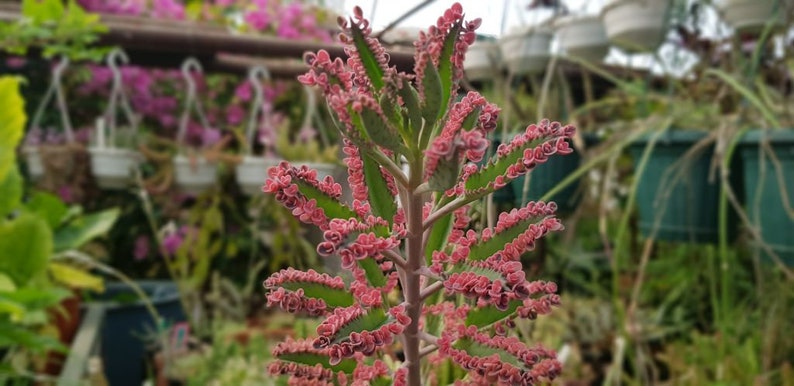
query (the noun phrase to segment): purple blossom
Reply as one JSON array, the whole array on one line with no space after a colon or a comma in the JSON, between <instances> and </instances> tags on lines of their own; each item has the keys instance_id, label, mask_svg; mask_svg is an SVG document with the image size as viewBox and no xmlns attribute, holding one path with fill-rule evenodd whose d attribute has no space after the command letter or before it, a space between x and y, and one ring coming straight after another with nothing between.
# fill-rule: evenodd
<instances>
[{"instance_id":1,"label":"purple blossom","mask_svg":"<svg viewBox=\"0 0 794 386\"><path fill-rule=\"evenodd\" d=\"M139 235L136 239L134 244L133 257L139 261L145 259L149 255L150 249L150 245L148 237L144 235Z\"/></svg>"}]
</instances>

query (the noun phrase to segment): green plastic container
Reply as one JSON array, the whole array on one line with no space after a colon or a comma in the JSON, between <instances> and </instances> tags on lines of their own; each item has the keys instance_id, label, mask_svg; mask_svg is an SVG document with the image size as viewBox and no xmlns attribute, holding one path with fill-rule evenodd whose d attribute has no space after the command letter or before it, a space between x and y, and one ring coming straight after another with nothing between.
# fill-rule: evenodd
<instances>
[{"instance_id":1,"label":"green plastic container","mask_svg":"<svg viewBox=\"0 0 794 386\"><path fill-rule=\"evenodd\" d=\"M679 162L688 150L696 143L706 137L707 133L696 131L680 131L672 130L665 133L658 139L642 173L634 177L639 179L636 195L639 219L639 229L644 236L654 235L655 239L660 240L703 243L713 243L719 240L719 197L721 189L719 175L711 173L713 146L709 146L689 161ZM629 148L636 167L652 137L649 135L633 143ZM735 238L736 228L735 212L729 211L729 239Z\"/></svg>"},{"instance_id":2,"label":"green plastic container","mask_svg":"<svg viewBox=\"0 0 794 386\"><path fill-rule=\"evenodd\" d=\"M526 176L519 177L511 182L516 207L521 207L532 201L537 201L560 183L569 175L578 169L581 164L581 156L577 150L567 155L552 155L547 161L533 169L529 174L529 184L526 199L522 200ZM561 190L549 199L558 205L557 213L566 214L574 211L581 199L579 192L581 179ZM586 146L592 146L599 142L595 135L584 135Z\"/></svg>"},{"instance_id":3,"label":"green plastic container","mask_svg":"<svg viewBox=\"0 0 794 386\"><path fill-rule=\"evenodd\" d=\"M783 181L789 205L794 205L794 130L755 130L748 133L741 139L738 150L743 164L744 182L744 192L746 199L746 208L751 221L758 226L761 236L765 243L769 245L787 265L794 266L794 221L784 205L781 185ZM770 156L758 146L764 137L768 138L771 148L781 167L782 181L778 177L776 168ZM766 172L762 175L761 170L762 164Z\"/></svg>"}]
</instances>

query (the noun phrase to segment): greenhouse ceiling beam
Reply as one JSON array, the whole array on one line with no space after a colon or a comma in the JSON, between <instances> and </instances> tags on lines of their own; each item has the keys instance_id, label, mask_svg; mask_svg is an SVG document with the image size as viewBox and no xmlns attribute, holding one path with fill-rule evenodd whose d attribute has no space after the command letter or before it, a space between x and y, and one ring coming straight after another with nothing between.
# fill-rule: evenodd
<instances>
[{"instance_id":1,"label":"greenhouse ceiling beam","mask_svg":"<svg viewBox=\"0 0 794 386\"><path fill-rule=\"evenodd\" d=\"M225 27L190 21L179 21L114 15L102 15L101 20L108 28L108 32L101 37L100 44L119 46L129 51L157 53L170 56L191 56L206 57L213 56L217 53L225 53L262 58L287 58L302 59L305 52L314 52L324 48L333 57L347 57L341 44L285 39L270 36L232 33ZM401 71L412 72L413 62L413 49L388 50L392 62ZM19 3L0 0L0 20L5 21L17 20L21 17Z\"/></svg>"}]
</instances>

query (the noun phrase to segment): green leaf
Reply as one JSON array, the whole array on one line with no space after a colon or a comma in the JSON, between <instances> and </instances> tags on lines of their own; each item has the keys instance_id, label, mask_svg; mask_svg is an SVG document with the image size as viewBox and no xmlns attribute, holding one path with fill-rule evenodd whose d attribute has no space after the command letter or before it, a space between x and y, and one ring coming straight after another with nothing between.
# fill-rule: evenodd
<instances>
[{"instance_id":1,"label":"green leaf","mask_svg":"<svg viewBox=\"0 0 794 386\"><path fill-rule=\"evenodd\" d=\"M446 112L450 102L453 83L453 66L451 61L462 25L458 21L450 30L445 39L443 48L439 60L438 72L442 90L439 115L435 118L441 119Z\"/></svg>"},{"instance_id":2,"label":"green leaf","mask_svg":"<svg viewBox=\"0 0 794 386\"><path fill-rule=\"evenodd\" d=\"M383 69L379 66L377 58L370 48L362 31L356 23L351 23L351 32L354 44L369 79L375 90L378 91L384 86L383 75Z\"/></svg>"},{"instance_id":3,"label":"green leaf","mask_svg":"<svg viewBox=\"0 0 794 386\"><path fill-rule=\"evenodd\" d=\"M330 307L348 307L354 304L354 299L351 293L344 289L338 289L329 287L318 283L308 282L287 282L280 285L285 289L292 291L296 291L298 289L303 289L305 297L325 300L323 301Z\"/></svg>"},{"instance_id":4,"label":"green leaf","mask_svg":"<svg viewBox=\"0 0 794 386\"><path fill-rule=\"evenodd\" d=\"M25 206L28 211L46 220L52 230L56 228L66 219L69 209L66 204L55 195L45 192L38 191L34 193L26 203Z\"/></svg>"},{"instance_id":5,"label":"green leaf","mask_svg":"<svg viewBox=\"0 0 794 386\"><path fill-rule=\"evenodd\" d=\"M387 280L385 275L381 269L378 263L372 258L366 258L358 261L359 266L365 271L365 275L370 285L375 288L383 287L387 284Z\"/></svg>"},{"instance_id":6,"label":"green leaf","mask_svg":"<svg viewBox=\"0 0 794 386\"><path fill-rule=\"evenodd\" d=\"M337 344L348 340L349 336L352 332L373 331L378 329L384 325L390 322L390 319L382 308L375 308L355 319L344 326L338 331L335 337L332 341L332 344Z\"/></svg>"},{"instance_id":7,"label":"green leaf","mask_svg":"<svg viewBox=\"0 0 794 386\"><path fill-rule=\"evenodd\" d=\"M24 100L19 92L19 87L21 83L21 78L9 76L2 76L0 79L0 181L5 181L7 173L10 173L12 166L16 164L16 159L15 155L16 149L23 136L24 129L26 118L24 107Z\"/></svg>"},{"instance_id":8,"label":"green leaf","mask_svg":"<svg viewBox=\"0 0 794 386\"><path fill-rule=\"evenodd\" d=\"M452 224L453 214L451 213L442 217L433 224L427 244L426 249L426 261L429 266L432 262L432 255L433 251L442 251L447 242L447 239L452 229Z\"/></svg>"},{"instance_id":9,"label":"green leaf","mask_svg":"<svg viewBox=\"0 0 794 386\"><path fill-rule=\"evenodd\" d=\"M0 293L3 292L8 292L15 291L17 287L16 286L13 281L6 273L2 272L0 272Z\"/></svg>"},{"instance_id":10,"label":"green leaf","mask_svg":"<svg viewBox=\"0 0 794 386\"><path fill-rule=\"evenodd\" d=\"M491 238L486 241L481 240L470 246L469 260L478 261L484 260L493 255L504 248L506 244L510 243L523 233L526 232L531 225L541 220L541 217L532 217L519 221L514 225L495 234Z\"/></svg>"},{"instance_id":11,"label":"green leaf","mask_svg":"<svg viewBox=\"0 0 794 386\"><path fill-rule=\"evenodd\" d=\"M483 189L491 182L501 175L506 175L508 167L519 162L522 158L525 150L539 146L545 142L556 141L557 137L543 137L532 141L528 141L522 146L501 157L495 156L482 168L468 177L465 183L465 189L471 191Z\"/></svg>"},{"instance_id":12,"label":"green leaf","mask_svg":"<svg viewBox=\"0 0 794 386\"><path fill-rule=\"evenodd\" d=\"M453 187L458 182L461 168L461 163L455 156L450 159L440 159L435 169L429 179L428 182L430 189L434 191L443 192Z\"/></svg>"},{"instance_id":13,"label":"green leaf","mask_svg":"<svg viewBox=\"0 0 794 386\"><path fill-rule=\"evenodd\" d=\"M74 267L66 264L55 262L54 261L49 263L48 268L50 274L55 282L59 283L67 287L75 289L89 289L99 293L104 292L104 281L101 277L93 275L85 270Z\"/></svg>"},{"instance_id":14,"label":"green leaf","mask_svg":"<svg viewBox=\"0 0 794 386\"><path fill-rule=\"evenodd\" d=\"M425 121L432 124L427 125L424 129L426 132L430 128L435 127L435 124L438 120L439 115L443 114L441 110L442 106L444 92L442 82L438 70L433 66L432 61L428 60L424 71L424 75L422 79L422 83L424 94L424 100L422 106L422 115ZM429 142L431 132L423 133L421 146Z\"/></svg>"},{"instance_id":15,"label":"green leaf","mask_svg":"<svg viewBox=\"0 0 794 386\"><path fill-rule=\"evenodd\" d=\"M476 326L480 328L485 327L511 316L522 303L520 300L511 300L507 309L503 311L490 304L485 306L473 309L469 312L465 321L465 326Z\"/></svg>"},{"instance_id":16,"label":"green leaf","mask_svg":"<svg viewBox=\"0 0 794 386\"><path fill-rule=\"evenodd\" d=\"M410 138L418 142L419 138L418 137L422 130L423 124L422 111L420 107L418 93L412 85L406 82L399 91L399 94L403 101L406 114L407 122L410 123L410 129L411 133Z\"/></svg>"},{"instance_id":17,"label":"green leaf","mask_svg":"<svg viewBox=\"0 0 794 386\"><path fill-rule=\"evenodd\" d=\"M89 214L72 220L71 222L55 230L54 239L55 252L59 252L72 249L76 249L82 246L86 243L96 238L105 234L110 230L120 214L119 208L114 208L95 213Z\"/></svg>"},{"instance_id":18,"label":"green leaf","mask_svg":"<svg viewBox=\"0 0 794 386\"><path fill-rule=\"evenodd\" d=\"M12 163L9 173L6 173L5 178L0 180L0 219L7 217L10 213L19 207L22 197L23 181L16 165Z\"/></svg>"},{"instance_id":19,"label":"green leaf","mask_svg":"<svg viewBox=\"0 0 794 386\"><path fill-rule=\"evenodd\" d=\"M15 283L19 287L23 287L33 278L44 274L47 262L53 250L52 233L44 220L33 215L24 213L17 218L0 224L0 272L6 273Z\"/></svg>"},{"instance_id":20,"label":"green leaf","mask_svg":"<svg viewBox=\"0 0 794 386\"><path fill-rule=\"evenodd\" d=\"M368 191L368 198L373 214L391 223L397 211L397 206L394 198L388 187L387 183L381 171L380 165L367 154L362 152L361 156L363 163L363 172Z\"/></svg>"},{"instance_id":21,"label":"green leaf","mask_svg":"<svg viewBox=\"0 0 794 386\"><path fill-rule=\"evenodd\" d=\"M336 199L329 196L317 188L302 180L293 180L296 184L300 193L308 200L315 199L318 207L323 209L326 216L330 219L344 219L357 218L356 213L351 209Z\"/></svg>"},{"instance_id":22,"label":"green leaf","mask_svg":"<svg viewBox=\"0 0 794 386\"><path fill-rule=\"evenodd\" d=\"M403 149L404 147L401 138L397 132L395 132L393 127L386 123L378 113L371 109L364 107L361 113L361 121L368 136L374 143L390 150L400 153L404 153Z\"/></svg>"},{"instance_id":23,"label":"green leaf","mask_svg":"<svg viewBox=\"0 0 794 386\"><path fill-rule=\"evenodd\" d=\"M496 348L479 343L468 338L460 338L453 345L454 348L465 351L470 355L474 357L487 357L497 354L502 361L520 369L525 368L524 363L512 354L500 348Z\"/></svg>"},{"instance_id":24,"label":"green leaf","mask_svg":"<svg viewBox=\"0 0 794 386\"><path fill-rule=\"evenodd\" d=\"M5 348L17 346L23 347L34 353L44 353L50 350L62 352L66 352L66 347L61 344L58 340L51 336L34 331L9 321L0 320L0 348Z\"/></svg>"},{"instance_id":25,"label":"green leaf","mask_svg":"<svg viewBox=\"0 0 794 386\"><path fill-rule=\"evenodd\" d=\"M322 366L335 372L341 371L347 374L351 374L357 366L357 362L353 359L342 359L341 362L336 365L329 365L329 357L313 353L305 353L286 353L276 356L279 360L292 362L302 364L313 367L318 364L322 365Z\"/></svg>"},{"instance_id":26,"label":"green leaf","mask_svg":"<svg viewBox=\"0 0 794 386\"><path fill-rule=\"evenodd\" d=\"M496 280L500 280L504 281L504 278L501 273L495 270L488 268L472 266L468 264L462 263L464 264L459 264L450 269L447 273L450 274L458 273L469 272L473 273L479 276L484 276L492 282Z\"/></svg>"}]
</instances>

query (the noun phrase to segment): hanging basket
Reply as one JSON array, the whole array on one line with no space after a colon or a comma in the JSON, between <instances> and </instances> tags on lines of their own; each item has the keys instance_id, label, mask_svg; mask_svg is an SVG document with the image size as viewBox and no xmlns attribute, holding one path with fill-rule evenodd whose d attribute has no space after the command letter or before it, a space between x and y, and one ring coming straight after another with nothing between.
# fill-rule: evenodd
<instances>
[{"instance_id":1,"label":"hanging basket","mask_svg":"<svg viewBox=\"0 0 794 386\"><path fill-rule=\"evenodd\" d=\"M718 8L723 20L738 32L742 34L760 34L767 28L774 30L778 30L784 27L794 6L794 1L790 0L723 0L718 2Z\"/></svg>"},{"instance_id":2,"label":"hanging basket","mask_svg":"<svg viewBox=\"0 0 794 386\"><path fill-rule=\"evenodd\" d=\"M668 13L671 6L671 0L612 0L603 8L601 16L608 38L612 44L630 52L652 52L656 50L665 38L668 27Z\"/></svg>"},{"instance_id":3,"label":"hanging basket","mask_svg":"<svg viewBox=\"0 0 794 386\"><path fill-rule=\"evenodd\" d=\"M125 129L131 134L130 138L134 141L137 137L139 119L133 112L124 92L121 73L118 67L119 62L128 63L128 57L120 50L114 50L108 55L107 64L113 75L113 83L109 98L108 107L104 117L98 119L95 128L96 144L88 149L91 156L91 167L94 178L99 187L105 189L122 189L131 185L134 180L134 172L144 157L140 153L132 149L116 147L117 130L116 125L117 106L120 104L130 126Z\"/></svg>"},{"instance_id":4,"label":"hanging basket","mask_svg":"<svg viewBox=\"0 0 794 386\"><path fill-rule=\"evenodd\" d=\"M500 69L500 56L499 45L493 40L481 38L469 47L466 53L466 58L464 62L464 71L467 78L472 81L479 81L493 79L499 75Z\"/></svg>"},{"instance_id":5,"label":"hanging basket","mask_svg":"<svg viewBox=\"0 0 794 386\"><path fill-rule=\"evenodd\" d=\"M177 144L182 152L173 158L174 168L174 180L177 187L184 192L196 195L200 194L215 184L218 162L206 159L199 151L186 157L185 152L187 129L191 110L195 109L204 130L209 129L209 124L199 101L196 97L196 86L190 71L203 72L200 63L194 58L188 58L183 64L181 70L187 86L187 94L183 113L180 119L179 130L177 134Z\"/></svg>"},{"instance_id":6,"label":"hanging basket","mask_svg":"<svg viewBox=\"0 0 794 386\"><path fill-rule=\"evenodd\" d=\"M640 231L646 236L654 235L655 239L660 240L705 243L713 243L719 241L719 212L720 180L718 175L712 175L711 168L714 152L711 146L696 155L690 160L682 160L688 150L699 141L706 137L707 132L691 131L668 131L656 142L643 171L634 177L639 179L636 192ZM649 135L633 143L630 147L630 152L637 165L651 139ZM735 213L730 211L728 238L733 239L737 233Z\"/></svg>"},{"instance_id":7,"label":"hanging basket","mask_svg":"<svg viewBox=\"0 0 794 386\"><path fill-rule=\"evenodd\" d=\"M794 214L791 210L791 205L794 205L794 130L774 130L770 131L754 130L745 135L741 140L739 150L744 178L744 191L748 216L760 232L763 240L788 266L794 266ZM777 170L772 157L759 146L764 139L768 139L771 150L779 164L781 170ZM784 196L789 204L788 209L784 202ZM763 166L765 173L761 172ZM766 253L761 254L768 257Z\"/></svg>"},{"instance_id":8,"label":"hanging basket","mask_svg":"<svg viewBox=\"0 0 794 386\"><path fill-rule=\"evenodd\" d=\"M29 178L34 182L39 180L43 177L44 173L44 166L41 160L41 158L39 146L25 146L22 150L22 154L25 160L27 166L27 170Z\"/></svg>"},{"instance_id":9,"label":"hanging basket","mask_svg":"<svg viewBox=\"0 0 794 386\"><path fill-rule=\"evenodd\" d=\"M502 59L510 73L516 75L540 73L545 70L550 58L550 45L553 35L551 31L532 27L520 29L506 35L500 39L499 43Z\"/></svg>"},{"instance_id":10,"label":"hanging basket","mask_svg":"<svg viewBox=\"0 0 794 386\"><path fill-rule=\"evenodd\" d=\"M142 160L141 154L133 150L114 148L101 148L93 147L88 149L91 156L91 166L94 177L99 187L105 189L123 189L129 186L134 179L134 171L138 166Z\"/></svg>"},{"instance_id":11,"label":"hanging basket","mask_svg":"<svg viewBox=\"0 0 794 386\"><path fill-rule=\"evenodd\" d=\"M244 194L251 195L251 196L262 193L262 188L268 176L267 172L270 168L278 165L279 160L271 157L244 156L241 162L235 166L237 182Z\"/></svg>"},{"instance_id":12,"label":"hanging basket","mask_svg":"<svg viewBox=\"0 0 794 386\"><path fill-rule=\"evenodd\" d=\"M175 183L178 188L183 191L195 195L200 194L210 187L214 185L216 178L217 162L212 162L200 156L193 158L182 155L177 155L174 159L174 173Z\"/></svg>"},{"instance_id":13,"label":"hanging basket","mask_svg":"<svg viewBox=\"0 0 794 386\"><path fill-rule=\"evenodd\" d=\"M594 15L586 16L573 16L562 18L556 22L557 30L557 38L561 46L567 55L590 62L600 62L607 54L609 50L609 41L606 34L606 30L600 18Z\"/></svg>"}]
</instances>

